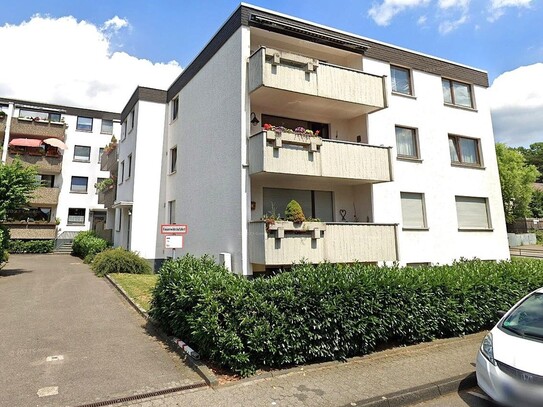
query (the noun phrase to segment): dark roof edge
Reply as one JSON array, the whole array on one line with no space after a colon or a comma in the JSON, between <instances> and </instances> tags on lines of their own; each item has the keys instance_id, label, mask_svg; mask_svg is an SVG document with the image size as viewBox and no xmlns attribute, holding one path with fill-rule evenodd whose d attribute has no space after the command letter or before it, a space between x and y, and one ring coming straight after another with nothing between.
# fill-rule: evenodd
<instances>
[{"instance_id":1,"label":"dark roof edge","mask_svg":"<svg viewBox=\"0 0 543 407\"><path fill-rule=\"evenodd\" d=\"M138 86L135 90L127 103L123 109L120 116L121 122L124 122L129 113L130 113L138 101L145 101L158 103L162 103L164 104L168 102L167 97L167 91L148 87Z\"/></svg>"},{"instance_id":2,"label":"dark roof edge","mask_svg":"<svg viewBox=\"0 0 543 407\"><path fill-rule=\"evenodd\" d=\"M0 97L0 103L8 103L12 102L16 105L25 105L30 107L40 108L45 110L49 109L60 110L69 115L78 116L89 116L95 118L99 118L111 120L120 120L120 114L115 112L76 107L72 106L53 104L28 100Z\"/></svg>"}]
</instances>

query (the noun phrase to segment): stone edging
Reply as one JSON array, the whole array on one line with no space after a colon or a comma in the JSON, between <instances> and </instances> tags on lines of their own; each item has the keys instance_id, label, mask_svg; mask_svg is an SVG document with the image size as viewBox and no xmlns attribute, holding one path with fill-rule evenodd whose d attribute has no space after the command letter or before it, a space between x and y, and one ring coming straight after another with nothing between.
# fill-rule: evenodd
<instances>
[{"instance_id":1,"label":"stone edging","mask_svg":"<svg viewBox=\"0 0 543 407\"><path fill-rule=\"evenodd\" d=\"M188 363L204 380L209 386L214 387L218 386L218 380L211 370L203 363L199 360L195 359L192 357L170 337L165 334L154 320L150 317L146 311L133 301L123 288L117 284L106 274L106 279L112 286L116 288L119 292L140 315L151 323L156 331L162 339L166 342L179 354L186 359Z\"/></svg>"}]
</instances>

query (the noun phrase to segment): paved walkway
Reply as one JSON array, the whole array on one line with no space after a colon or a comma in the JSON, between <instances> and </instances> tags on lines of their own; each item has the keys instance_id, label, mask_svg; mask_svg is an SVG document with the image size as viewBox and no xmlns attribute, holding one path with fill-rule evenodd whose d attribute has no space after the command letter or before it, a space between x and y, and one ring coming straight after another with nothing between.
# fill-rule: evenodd
<instances>
[{"instance_id":1,"label":"paved walkway","mask_svg":"<svg viewBox=\"0 0 543 407\"><path fill-rule=\"evenodd\" d=\"M147 324L105 280L97 278L78 258L66 255L12 255L8 264L0 272L0 406L73 406L188 385L202 384L203 380L174 353L168 351L146 326Z\"/></svg>"},{"instance_id":2,"label":"paved walkway","mask_svg":"<svg viewBox=\"0 0 543 407\"><path fill-rule=\"evenodd\" d=\"M460 381L474 372L474 361L484 333L480 333L462 338L435 341L430 343L384 351L364 357L351 359L346 363L337 362L279 372L274 376L242 381L232 385L222 386L215 389L207 388L192 390L132 403L117 404L116 406L144 407L203 406L236 406L259 407L286 406L290 407L305 406L388 406L405 405L406 401L417 402L420 396L429 395L436 397L444 390L450 391L456 389ZM383 396L388 396L396 392L397 399L384 400ZM453 386L442 385L438 386L437 382L451 382ZM474 380L465 380L472 384Z\"/></svg>"}]
</instances>

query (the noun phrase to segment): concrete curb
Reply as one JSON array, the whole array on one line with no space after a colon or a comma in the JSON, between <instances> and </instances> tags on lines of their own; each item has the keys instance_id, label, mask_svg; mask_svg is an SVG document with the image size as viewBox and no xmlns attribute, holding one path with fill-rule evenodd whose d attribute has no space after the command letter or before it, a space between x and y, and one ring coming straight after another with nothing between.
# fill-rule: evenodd
<instances>
[{"instance_id":1,"label":"concrete curb","mask_svg":"<svg viewBox=\"0 0 543 407\"><path fill-rule=\"evenodd\" d=\"M106 279L128 302L135 310L153 326L153 328L162 340L169 344L171 348L175 350L181 357L185 358L187 362L202 378L206 383L208 385L214 388L219 385L218 379L210 369L203 363L199 360L195 359L176 343L172 338L165 334L156 322L150 317L146 311L133 301L123 288L118 285L109 275L105 275Z\"/></svg>"},{"instance_id":2,"label":"concrete curb","mask_svg":"<svg viewBox=\"0 0 543 407\"><path fill-rule=\"evenodd\" d=\"M436 382L372 398L358 401L348 404L342 407L398 407L407 406L437 398L446 394L471 388L477 385L475 371L466 375L462 375Z\"/></svg>"}]
</instances>

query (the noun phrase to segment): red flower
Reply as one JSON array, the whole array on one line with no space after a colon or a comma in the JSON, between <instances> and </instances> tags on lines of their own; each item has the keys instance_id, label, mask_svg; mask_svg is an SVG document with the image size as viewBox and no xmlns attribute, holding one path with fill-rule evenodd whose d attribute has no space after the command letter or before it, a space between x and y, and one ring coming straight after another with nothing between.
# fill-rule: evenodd
<instances>
[{"instance_id":1,"label":"red flower","mask_svg":"<svg viewBox=\"0 0 543 407\"><path fill-rule=\"evenodd\" d=\"M315 136L318 136L320 132L320 130L316 130L314 133Z\"/></svg>"},{"instance_id":2,"label":"red flower","mask_svg":"<svg viewBox=\"0 0 543 407\"><path fill-rule=\"evenodd\" d=\"M267 123L263 125L264 130L271 130L273 126L269 124L267 124Z\"/></svg>"}]
</instances>

